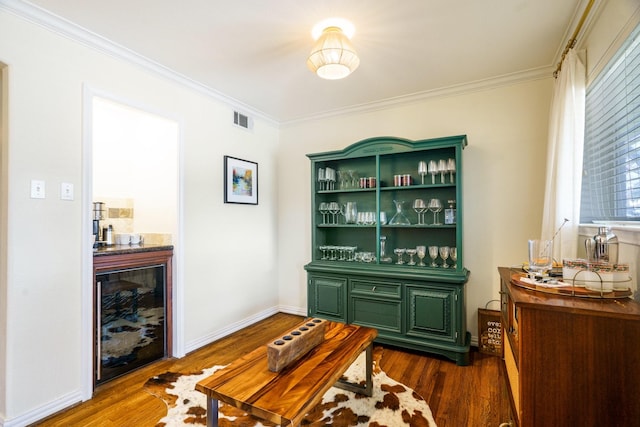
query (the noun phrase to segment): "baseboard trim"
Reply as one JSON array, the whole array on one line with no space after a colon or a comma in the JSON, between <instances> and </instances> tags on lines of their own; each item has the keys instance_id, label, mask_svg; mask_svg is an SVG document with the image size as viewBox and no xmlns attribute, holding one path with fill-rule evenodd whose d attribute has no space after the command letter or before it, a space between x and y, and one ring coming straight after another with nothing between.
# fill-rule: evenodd
<instances>
[{"instance_id":1,"label":"baseboard trim","mask_svg":"<svg viewBox=\"0 0 640 427\"><path fill-rule=\"evenodd\" d=\"M23 427L37 422L56 413L66 409L78 403L82 402L82 394L79 389L64 395L55 400L32 410L15 418L0 420L0 427Z\"/></svg>"},{"instance_id":2,"label":"baseboard trim","mask_svg":"<svg viewBox=\"0 0 640 427\"><path fill-rule=\"evenodd\" d=\"M185 349L187 354L213 342L214 342L255 323L280 312L305 316L307 311L302 308L290 306L273 306L256 314L226 326L212 333L187 343Z\"/></svg>"}]
</instances>

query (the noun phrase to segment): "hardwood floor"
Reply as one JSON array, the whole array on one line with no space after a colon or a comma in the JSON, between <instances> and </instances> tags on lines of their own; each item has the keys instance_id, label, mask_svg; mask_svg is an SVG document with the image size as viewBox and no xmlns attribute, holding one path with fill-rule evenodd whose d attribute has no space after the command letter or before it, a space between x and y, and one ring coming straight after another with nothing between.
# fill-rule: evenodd
<instances>
[{"instance_id":1,"label":"hardwood floor","mask_svg":"<svg viewBox=\"0 0 640 427\"><path fill-rule=\"evenodd\" d=\"M300 322L302 317L279 313L189 354L181 359L169 359L156 362L123 377L111 381L97 388L92 399L39 422L33 425L42 426L132 426L139 427L154 426L159 419L166 415L166 408L164 403L144 390L143 385L150 377L167 371L182 372L195 372L210 366L227 364ZM460 427L464 426L483 427L495 427L508 420L508 401L502 385L504 380L498 357L483 354L473 351L470 366L461 367L446 359L417 352L412 352L390 347L382 347L381 367L390 377L414 389L429 403L438 427Z\"/></svg>"}]
</instances>

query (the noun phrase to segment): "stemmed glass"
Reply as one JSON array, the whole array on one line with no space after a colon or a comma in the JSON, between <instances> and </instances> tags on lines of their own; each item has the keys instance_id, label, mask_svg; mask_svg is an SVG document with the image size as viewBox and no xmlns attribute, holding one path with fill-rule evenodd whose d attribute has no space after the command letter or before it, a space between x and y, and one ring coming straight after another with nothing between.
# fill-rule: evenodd
<instances>
[{"instance_id":1,"label":"stemmed glass","mask_svg":"<svg viewBox=\"0 0 640 427\"><path fill-rule=\"evenodd\" d=\"M321 202L319 205L319 210L322 215L323 219L322 220L322 225L326 225L327 223L327 216L329 212L329 206L327 202Z\"/></svg>"},{"instance_id":2,"label":"stemmed glass","mask_svg":"<svg viewBox=\"0 0 640 427\"><path fill-rule=\"evenodd\" d=\"M357 178L356 174L354 170L348 170L348 172L347 172L349 176L351 181L350 184L350 188L356 188L357 186Z\"/></svg>"},{"instance_id":3,"label":"stemmed glass","mask_svg":"<svg viewBox=\"0 0 640 427\"><path fill-rule=\"evenodd\" d=\"M427 164L425 161L420 161L418 165L418 172L421 177L422 181L422 185L424 185L424 176L428 173Z\"/></svg>"},{"instance_id":4,"label":"stemmed glass","mask_svg":"<svg viewBox=\"0 0 640 427\"><path fill-rule=\"evenodd\" d=\"M330 202L328 207L329 213L333 214L333 224L337 224L337 215L340 211L340 207L339 203L335 202Z\"/></svg>"},{"instance_id":5,"label":"stemmed glass","mask_svg":"<svg viewBox=\"0 0 640 427\"><path fill-rule=\"evenodd\" d=\"M319 190L321 191L326 189L324 183L325 185L326 178L325 169L323 168L319 168L318 171L317 180L319 184Z\"/></svg>"},{"instance_id":6,"label":"stemmed glass","mask_svg":"<svg viewBox=\"0 0 640 427\"><path fill-rule=\"evenodd\" d=\"M428 249L430 258L432 259L431 267L438 267L437 263L435 261L438 256L438 247L436 246L429 246Z\"/></svg>"},{"instance_id":7,"label":"stemmed glass","mask_svg":"<svg viewBox=\"0 0 640 427\"><path fill-rule=\"evenodd\" d=\"M424 220L423 215L424 213L427 209L425 202L421 199L415 199L413 204L413 208L416 212L418 217L418 223L419 225L424 224Z\"/></svg>"},{"instance_id":8,"label":"stemmed glass","mask_svg":"<svg viewBox=\"0 0 640 427\"><path fill-rule=\"evenodd\" d=\"M428 173L431 174L432 178L432 184L435 184L435 176L438 172L438 165L436 161L435 160L431 160L428 164Z\"/></svg>"},{"instance_id":9,"label":"stemmed glass","mask_svg":"<svg viewBox=\"0 0 640 427\"><path fill-rule=\"evenodd\" d=\"M407 247L406 252L410 257L409 262L406 264L411 266L416 265L416 264L413 258L416 254L417 252L417 250L413 248L408 248Z\"/></svg>"},{"instance_id":10,"label":"stemmed glass","mask_svg":"<svg viewBox=\"0 0 640 427\"><path fill-rule=\"evenodd\" d=\"M406 249L402 248L396 248L395 250L394 248L394 252L398 257L398 261L395 263L398 265L404 264L403 257L403 255L406 251Z\"/></svg>"},{"instance_id":11,"label":"stemmed glass","mask_svg":"<svg viewBox=\"0 0 640 427\"><path fill-rule=\"evenodd\" d=\"M453 183L454 183L454 178L453 176L456 171L456 166L455 159L451 158L450 157L447 161L447 171L449 172L450 176L450 182Z\"/></svg>"},{"instance_id":12,"label":"stemmed glass","mask_svg":"<svg viewBox=\"0 0 640 427\"><path fill-rule=\"evenodd\" d=\"M455 269L457 268L457 248L455 247L451 247L450 250L450 257L453 262L452 268Z\"/></svg>"},{"instance_id":13,"label":"stemmed glass","mask_svg":"<svg viewBox=\"0 0 640 427\"><path fill-rule=\"evenodd\" d=\"M448 171L447 166L447 161L443 159L440 159L438 163L438 169L441 175L441 183L444 184L445 182L445 175Z\"/></svg>"},{"instance_id":14,"label":"stemmed glass","mask_svg":"<svg viewBox=\"0 0 640 427\"><path fill-rule=\"evenodd\" d=\"M449 258L450 252L450 248L447 246L441 246L439 249L439 253L441 258L443 259L443 263L442 268L448 268L447 259Z\"/></svg>"},{"instance_id":15,"label":"stemmed glass","mask_svg":"<svg viewBox=\"0 0 640 427\"><path fill-rule=\"evenodd\" d=\"M419 259L420 260L418 264L416 265L421 266L425 266L423 260L426 255L426 247L423 245L421 245L416 247L416 252Z\"/></svg>"},{"instance_id":16,"label":"stemmed glass","mask_svg":"<svg viewBox=\"0 0 640 427\"><path fill-rule=\"evenodd\" d=\"M437 214L441 211L442 211L443 207L441 200L435 198L430 200L428 204L428 208L432 213L433 211L434 219L433 225L442 225L439 221Z\"/></svg>"}]
</instances>

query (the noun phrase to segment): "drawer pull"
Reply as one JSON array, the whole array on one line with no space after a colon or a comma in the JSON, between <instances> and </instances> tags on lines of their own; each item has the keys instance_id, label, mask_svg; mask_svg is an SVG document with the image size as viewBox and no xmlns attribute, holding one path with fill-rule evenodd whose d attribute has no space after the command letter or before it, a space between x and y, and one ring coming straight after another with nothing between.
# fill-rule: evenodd
<instances>
[{"instance_id":1,"label":"drawer pull","mask_svg":"<svg viewBox=\"0 0 640 427\"><path fill-rule=\"evenodd\" d=\"M374 286L373 285L372 292L376 292L376 288L378 287Z\"/></svg>"}]
</instances>

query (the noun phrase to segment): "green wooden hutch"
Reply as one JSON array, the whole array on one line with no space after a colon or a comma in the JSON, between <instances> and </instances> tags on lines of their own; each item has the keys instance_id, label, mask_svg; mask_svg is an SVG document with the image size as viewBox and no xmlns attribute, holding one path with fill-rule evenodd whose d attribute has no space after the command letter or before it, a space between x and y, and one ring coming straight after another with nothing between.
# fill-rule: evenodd
<instances>
[{"instance_id":1,"label":"green wooden hutch","mask_svg":"<svg viewBox=\"0 0 640 427\"><path fill-rule=\"evenodd\" d=\"M468 143L465 135L414 141L392 137L378 137L359 141L342 150L307 155L311 159L312 223L312 261L305 266L308 276L308 315L372 327L378 330L377 342L443 355L464 366L469 363L470 334L466 329L465 294L464 287L470 273L464 266L463 237L462 150ZM429 257L429 246L457 248L456 265L450 257L443 261L440 255L434 260ZM420 214L414 208L415 199L423 200L427 206L432 198L440 200L444 210L436 214L428 210ZM425 259L405 251L419 246L427 247ZM444 222L445 210L453 207L456 214L454 223L450 210ZM428 170L431 160L440 168Z\"/></svg>"}]
</instances>

